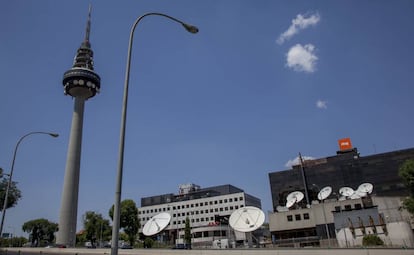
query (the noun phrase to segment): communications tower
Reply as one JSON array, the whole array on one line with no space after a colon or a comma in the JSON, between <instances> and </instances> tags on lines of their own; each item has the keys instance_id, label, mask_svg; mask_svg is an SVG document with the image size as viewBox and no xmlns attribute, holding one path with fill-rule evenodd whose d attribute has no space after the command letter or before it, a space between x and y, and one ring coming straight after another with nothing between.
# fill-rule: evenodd
<instances>
[{"instance_id":1,"label":"communications tower","mask_svg":"<svg viewBox=\"0 0 414 255\"><path fill-rule=\"evenodd\" d=\"M73 67L64 73L63 80L64 94L74 97L74 109L72 119L72 123L69 141L62 197L59 221L59 230L57 234L57 238L56 243L65 245L68 247L74 247L76 242L76 226L77 220L78 198L80 170L82 136L84 105L85 101L99 93L100 87L100 76L94 72L93 61L93 53L89 40L91 20L91 7L89 7L88 17L85 36L84 40L78 50L74 62Z\"/></svg>"}]
</instances>

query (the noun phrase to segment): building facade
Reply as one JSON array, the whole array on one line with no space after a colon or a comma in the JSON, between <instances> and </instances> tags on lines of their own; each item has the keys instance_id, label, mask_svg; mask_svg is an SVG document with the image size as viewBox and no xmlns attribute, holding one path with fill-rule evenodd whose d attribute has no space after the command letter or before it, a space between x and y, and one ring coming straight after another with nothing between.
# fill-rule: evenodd
<instances>
[{"instance_id":1,"label":"building facade","mask_svg":"<svg viewBox=\"0 0 414 255\"><path fill-rule=\"evenodd\" d=\"M165 211L171 215L171 220L166 229L157 236L158 240L171 244L184 244L184 231L186 218L189 217L192 235L192 245L196 247L204 247L229 248L232 240L233 242L242 241L246 239L245 235L240 233L234 233L228 225L228 220L232 212L240 208L247 206L252 206L261 208L261 203L260 199L246 193L241 189L231 185L223 185L205 188L192 184L186 184L180 186L178 195L173 193L143 198L141 200L141 207L138 209L141 226L140 231L141 234L143 226L154 216Z\"/></svg>"},{"instance_id":2,"label":"building facade","mask_svg":"<svg viewBox=\"0 0 414 255\"><path fill-rule=\"evenodd\" d=\"M402 209L402 199L410 193L398 175L399 168L407 159L414 159L414 148L361 157L355 148L337 151L337 156L305 161L289 170L269 173L269 178L272 196L273 212L269 214L269 226L273 242L276 246L335 246L346 247L362 245L362 237L368 234L376 234L388 245L414 246L414 241L409 214ZM349 187L355 190L363 183L371 183L373 187L372 193L361 196L356 195L348 196L341 195L339 191L342 187ZM286 208L286 198L292 191L301 191L304 195L304 199L295 203L292 207ZM327 186L332 187L332 193L323 201L319 201L317 196L320 190ZM398 231L395 226L402 226Z\"/></svg>"}]
</instances>

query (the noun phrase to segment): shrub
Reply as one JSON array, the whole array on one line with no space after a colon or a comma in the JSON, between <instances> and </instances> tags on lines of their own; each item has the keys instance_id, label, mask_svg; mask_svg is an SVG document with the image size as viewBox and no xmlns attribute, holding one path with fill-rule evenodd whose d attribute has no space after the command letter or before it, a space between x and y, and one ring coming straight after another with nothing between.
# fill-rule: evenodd
<instances>
[{"instance_id":1,"label":"shrub","mask_svg":"<svg viewBox=\"0 0 414 255\"><path fill-rule=\"evenodd\" d=\"M363 243L362 241L363 246L373 246L384 245L384 244L383 240L376 235L374 235L370 234L363 237Z\"/></svg>"}]
</instances>

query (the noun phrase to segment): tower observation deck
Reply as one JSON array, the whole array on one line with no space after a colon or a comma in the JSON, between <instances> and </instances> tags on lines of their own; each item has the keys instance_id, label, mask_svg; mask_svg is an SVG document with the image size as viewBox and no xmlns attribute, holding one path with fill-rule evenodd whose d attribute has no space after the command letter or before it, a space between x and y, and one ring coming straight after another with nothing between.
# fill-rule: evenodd
<instances>
[{"instance_id":1,"label":"tower observation deck","mask_svg":"<svg viewBox=\"0 0 414 255\"><path fill-rule=\"evenodd\" d=\"M90 6L84 41L79 48L75 57L73 67L64 73L63 80L64 91L65 95L70 95L74 97L83 97L87 99L92 97L99 93L100 87L100 79L99 75L94 72L93 61L93 53L89 39L90 32L91 18L91 8Z\"/></svg>"}]
</instances>

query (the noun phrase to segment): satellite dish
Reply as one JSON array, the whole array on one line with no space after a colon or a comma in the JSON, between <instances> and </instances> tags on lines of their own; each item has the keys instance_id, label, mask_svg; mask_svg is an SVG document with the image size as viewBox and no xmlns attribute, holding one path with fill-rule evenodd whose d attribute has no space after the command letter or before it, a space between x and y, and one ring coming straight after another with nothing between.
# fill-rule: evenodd
<instances>
[{"instance_id":1,"label":"satellite dish","mask_svg":"<svg viewBox=\"0 0 414 255\"><path fill-rule=\"evenodd\" d=\"M356 192L354 192L350 197L350 199L357 199L361 198L361 197L360 193Z\"/></svg>"},{"instance_id":2,"label":"satellite dish","mask_svg":"<svg viewBox=\"0 0 414 255\"><path fill-rule=\"evenodd\" d=\"M317 194L318 199L322 201L323 200L327 198L332 192L332 188L329 186L327 186L325 187L319 191L318 196Z\"/></svg>"},{"instance_id":3,"label":"satellite dish","mask_svg":"<svg viewBox=\"0 0 414 255\"><path fill-rule=\"evenodd\" d=\"M287 200L286 205L287 208L289 208L293 206L294 204L299 202L304 198L304 194L302 192L298 191L294 191L294 192L289 193L286 199Z\"/></svg>"},{"instance_id":4,"label":"satellite dish","mask_svg":"<svg viewBox=\"0 0 414 255\"><path fill-rule=\"evenodd\" d=\"M295 202L297 203L301 201L304 197L304 194L302 192L298 191L293 191L295 192L290 192L292 193L288 194L287 199L287 201L292 200L295 198L296 198L296 201Z\"/></svg>"},{"instance_id":5,"label":"satellite dish","mask_svg":"<svg viewBox=\"0 0 414 255\"><path fill-rule=\"evenodd\" d=\"M368 193L360 191L361 190L357 190L356 189L355 194L357 194L360 198L363 197L367 196Z\"/></svg>"},{"instance_id":6,"label":"satellite dish","mask_svg":"<svg viewBox=\"0 0 414 255\"><path fill-rule=\"evenodd\" d=\"M292 198L289 200L287 200L286 204L286 208L289 208L293 206L296 202L296 198Z\"/></svg>"},{"instance_id":7,"label":"satellite dish","mask_svg":"<svg viewBox=\"0 0 414 255\"><path fill-rule=\"evenodd\" d=\"M354 190L352 188L348 187L344 187L340 188L339 192L342 196L346 197L350 197L354 192Z\"/></svg>"},{"instance_id":8,"label":"satellite dish","mask_svg":"<svg viewBox=\"0 0 414 255\"><path fill-rule=\"evenodd\" d=\"M231 214L229 219L229 223L232 228L237 231L244 232L249 232L253 231L257 229L263 224L265 219L265 215L263 211L261 209L251 206L247 206L238 209Z\"/></svg>"},{"instance_id":9,"label":"satellite dish","mask_svg":"<svg viewBox=\"0 0 414 255\"><path fill-rule=\"evenodd\" d=\"M154 216L147 222L145 224L143 228L143 234L147 236L151 236L156 234L160 232L166 228L169 223L171 219L171 215L168 213L163 212Z\"/></svg>"},{"instance_id":10,"label":"satellite dish","mask_svg":"<svg viewBox=\"0 0 414 255\"><path fill-rule=\"evenodd\" d=\"M371 194L373 190L373 185L370 183L363 183L360 185L359 186L357 190L358 192L363 193Z\"/></svg>"}]
</instances>

